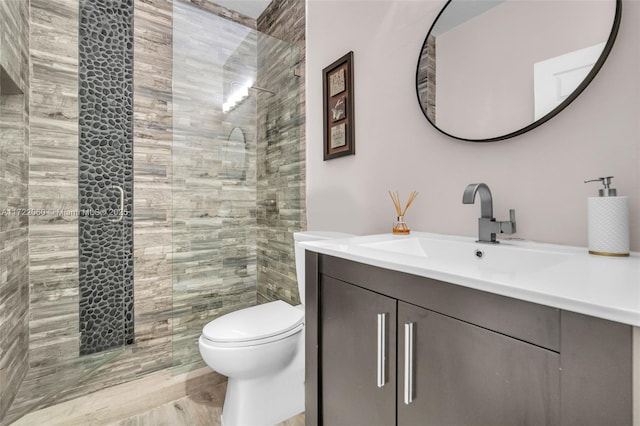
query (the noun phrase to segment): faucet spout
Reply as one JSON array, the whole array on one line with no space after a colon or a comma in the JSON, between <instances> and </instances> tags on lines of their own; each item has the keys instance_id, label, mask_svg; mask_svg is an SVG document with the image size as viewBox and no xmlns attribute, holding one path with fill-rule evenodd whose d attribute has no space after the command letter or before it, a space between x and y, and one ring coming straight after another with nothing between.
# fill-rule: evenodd
<instances>
[{"instance_id":1,"label":"faucet spout","mask_svg":"<svg viewBox=\"0 0 640 426\"><path fill-rule=\"evenodd\" d=\"M493 215L492 195L488 186L484 183L475 183L467 186L464 191L463 196L463 204L474 204L476 193L479 193L481 204L481 216L478 220L478 228L479 238L476 242L497 244L496 235L498 233L512 234L516 232L515 210L510 210L510 221L496 221Z\"/></svg>"},{"instance_id":2,"label":"faucet spout","mask_svg":"<svg viewBox=\"0 0 640 426\"><path fill-rule=\"evenodd\" d=\"M481 204L481 218L493 219L493 209L491 192L488 186L484 183L476 183L474 184L469 184L465 189L463 195L463 204L474 204L476 193L479 193Z\"/></svg>"}]
</instances>

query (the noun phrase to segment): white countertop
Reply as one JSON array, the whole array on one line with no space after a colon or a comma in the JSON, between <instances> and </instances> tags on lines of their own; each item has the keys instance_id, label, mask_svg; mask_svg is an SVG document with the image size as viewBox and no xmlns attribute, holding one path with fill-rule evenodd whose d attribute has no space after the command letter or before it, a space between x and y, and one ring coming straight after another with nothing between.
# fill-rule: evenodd
<instances>
[{"instance_id":1,"label":"white countertop","mask_svg":"<svg viewBox=\"0 0 640 426\"><path fill-rule=\"evenodd\" d=\"M640 327L640 254L633 253L628 257L609 257L590 255L585 247L575 247L506 240L497 245L479 244L472 238L416 232L412 232L410 236L398 236L391 234L384 234L333 240L326 240L300 243L308 250L388 269L425 277L549 306ZM475 250L481 250L485 253L482 259L475 257Z\"/></svg>"}]
</instances>

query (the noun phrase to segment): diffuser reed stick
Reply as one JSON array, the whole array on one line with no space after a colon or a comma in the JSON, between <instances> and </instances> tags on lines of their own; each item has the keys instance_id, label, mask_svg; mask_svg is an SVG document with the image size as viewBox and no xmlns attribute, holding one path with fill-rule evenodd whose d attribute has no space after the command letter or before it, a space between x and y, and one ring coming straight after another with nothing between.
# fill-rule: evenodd
<instances>
[{"instance_id":1,"label":"diffuser reed stick","mask_svg":"<svg viewBox=\"0 0 640 426\"><path fill-rule=\"evenodd\" d=\"M419 193L416 191L412 191L406 205L405 204L404 210L401 206L399 195L396 189L395 193L389 190L388 192L393 202L397 215L397 222L394 224L393 231L394 234L409 234L410 230L404 221L404 217L408 209Z\"/></svg>"}]
</instances>

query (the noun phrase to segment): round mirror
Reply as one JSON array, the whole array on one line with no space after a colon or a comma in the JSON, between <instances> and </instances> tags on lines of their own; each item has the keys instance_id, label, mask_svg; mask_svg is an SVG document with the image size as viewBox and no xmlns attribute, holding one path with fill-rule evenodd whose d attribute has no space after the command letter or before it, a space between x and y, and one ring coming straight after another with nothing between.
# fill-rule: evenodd
<instances>
[{"instance_id":1,"label":"round mirror","mask_svg":"<svg viewBox=\"0 0 640 426\"><path fill-rule=\"evenodd\" d=\"M458 139L477 142L486 142L502 140L524 133L542 124L561 111L581 93L598 72L612 48L620 24L621 0L449 0L437 17L424 42L418 63L416 78L418 100L425 116L439 131Z\"/></svg>"},{"instance_id":2,"label":"round mirror","mask_svg":"<svg viewBox=\"0 0 640 426\"><path fill-rule=\"evenodd\" d=\"M246 142L244 132L238 127L234 127L227 140L224 144L222 150L222 176L227 179L244 180L246 179L246 166L245 162L246 150Z\"/></svg>"}]
</instances>

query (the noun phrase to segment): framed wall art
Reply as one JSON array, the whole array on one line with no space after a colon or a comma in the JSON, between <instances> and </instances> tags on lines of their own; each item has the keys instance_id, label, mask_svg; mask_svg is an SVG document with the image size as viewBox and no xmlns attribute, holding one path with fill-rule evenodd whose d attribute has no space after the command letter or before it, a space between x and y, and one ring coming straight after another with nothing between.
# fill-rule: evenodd
<instances>
[{"instance_id":1,"label":"framed wall art","mask_svg":"<svg viewBox=\"0 0 640 426\"><path fill-rule=\"evenodd\" d=\"M323 69L323 104L324 118L323 122L324 136L324 160L355 154L354 122L353 57L353 51L345 55L327 67Z\"/></svg>"}]
</instances>

